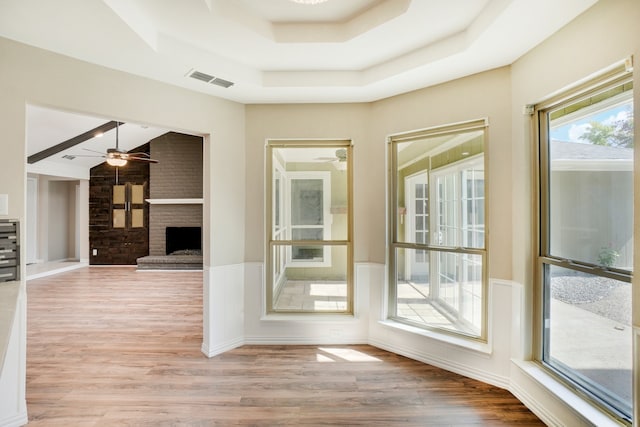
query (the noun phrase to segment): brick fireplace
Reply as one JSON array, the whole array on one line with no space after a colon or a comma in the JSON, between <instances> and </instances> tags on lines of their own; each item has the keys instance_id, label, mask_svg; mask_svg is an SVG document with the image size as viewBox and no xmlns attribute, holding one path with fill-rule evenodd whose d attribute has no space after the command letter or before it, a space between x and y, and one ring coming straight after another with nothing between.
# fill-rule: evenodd
<instances>
[{"instance_id":1,"label":"brick fireplace","mask_svg":"<svg viewBox=\"0 0 640 427\"><path fill-rule=\"evenodd\" d=\"M160 161L157 165L152 163L150 173L149 247L149 255L154 256L166 255L166 227L202 227L203 219L202 208L203 186L203 169L202 138L194 136L170 132L151 141L151 157Z\"/></svg>"}]
</instances>

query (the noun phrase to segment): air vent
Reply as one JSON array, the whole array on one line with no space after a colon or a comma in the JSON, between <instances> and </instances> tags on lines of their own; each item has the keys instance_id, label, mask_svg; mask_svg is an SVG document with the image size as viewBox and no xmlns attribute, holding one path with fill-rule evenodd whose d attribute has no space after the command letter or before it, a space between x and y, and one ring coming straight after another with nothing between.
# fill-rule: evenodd
<instances>
[{"instance_id":1,"label":"air vent","mask_svg":"<svg viewBox=\"0 0 640 427\"><path fill-rule=\"evenodd\" d=\"M227 80L223 79L198 71L194 69L188 72L187 76L201 81L219 86L226 88L228 88L234 85L234 83Z\"/></svg>"},{"instance_id":2,"label":"air vent","mask_svg":"<svg viewBox=\"0 0 640 427\"><path fill-rule=\"evenodd\" d=\"M226 88L227 88L233 85L234 83L220 78L216 78L209 83L216 85Z\"/></svg>"},{"instance_id":3,"label":"air vent","mask_svg":"<svg viewBox=\"0 0 640 427\"><path fill-rule=\"evenodd\" d=\"M193 71L189 76L195 79L203 81L208 83L212 81L216 77L197 71Z\"/></svg>"},{"instance_id":4,"label":"air vent","mask_svg":"<svg viewBox=\"0 0 640 427\"><path fill-rule=\"evenodd\" d=\"M68 160L72 160L76 158L76 156L72 155L64 155L61 157Z\"/></svg>"}]
</instances>

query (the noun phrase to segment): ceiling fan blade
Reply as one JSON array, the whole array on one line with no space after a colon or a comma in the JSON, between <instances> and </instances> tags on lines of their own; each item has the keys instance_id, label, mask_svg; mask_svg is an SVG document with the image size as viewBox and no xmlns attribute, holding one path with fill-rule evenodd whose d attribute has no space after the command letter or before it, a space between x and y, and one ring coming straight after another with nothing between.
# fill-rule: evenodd
<instances>
[{"instance_id":1,"label":"ceiling fan blade","mask_svg":"<svg viewBox=\"0 0 640 427\"><path fill-rule=\"evenodd\" d=\"M91 152L100 154L104 156L104 152L102 152L86 148L84 148L82 149L90 152Z\"/></svg>"},{"instance_id":2,"label":"ceiling fan blade","mask_svg":"<svg viewBox=\"0 0 640 427\"><path fill-rule=\"evenodd\" d=\"M85 157L102 158L106 158L106 156L104 155L85 155L71 154L71 156L76 157Z\"/></svg>"},{"instance_id":3,"label":"ceiling fan blade","mask_svg":"<svg viewBox=\"0 0 640 427\"><path fill-rule=\"evenodd\" d=\"M151 163L159 163L159 161L157 160L145 157L142 157L130 156L126 158L126 160L131 161L135 161Z\"/></svg>"},{"instance_id":4,"label":"ceiling fan blade","mask_svg":"<svg viewBox=\"0 0 640 427\"><path fill-rule=\"evenodd\" d=\"M130 161L134 161L152 163L160 163L157 160L150 158L150 154L143 152L139 152L129 153L121 151L118 146L118 141L116 141L116 148L111 148L107 149L107 153L105 153L85 148L82 149L92 152L100 155L87 155L81 157L97 157L119 159ZM117 125L116 130L117 132Z\"/></svg>"}]
</instances>

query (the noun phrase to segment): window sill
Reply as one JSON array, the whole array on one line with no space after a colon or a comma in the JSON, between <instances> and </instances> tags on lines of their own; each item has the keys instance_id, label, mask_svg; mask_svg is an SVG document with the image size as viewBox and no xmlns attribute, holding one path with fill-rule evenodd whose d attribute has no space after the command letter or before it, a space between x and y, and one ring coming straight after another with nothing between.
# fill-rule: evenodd
<instances>
[{"instance_id":1,"label":"window sill","mask_svg":"<svg viewBox=\"0 0 640 427\"><path fill-rule=\"evenodd\" d=\"M568 387L546 372L544 368L534 361L528 361L512 359L512 362L531 378L538 383L576 413L579 414L589 422L601 427L619 427L624 425L592 404L581 397Z\"/></svg>"},{"instance_id":2,"label":"window sill","mask_svg":"<svg viewBox=\"0 0 640 427\"><path fill-rule=\"evenodd\" d=\"M388 319L377 322L384 326L432 339L443 343L471 350L486 355L491 355L492 351L491 346L489 343L478 341L471 339L464 338L450 334L437 332L416 327L393 321Z\"/></svg>"}]
</instances>

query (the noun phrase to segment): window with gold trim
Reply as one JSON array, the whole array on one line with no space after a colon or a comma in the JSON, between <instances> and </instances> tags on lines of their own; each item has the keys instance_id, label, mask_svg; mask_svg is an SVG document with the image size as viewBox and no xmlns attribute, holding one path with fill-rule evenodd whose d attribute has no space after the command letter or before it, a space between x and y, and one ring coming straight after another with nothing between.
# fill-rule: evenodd
<instances>
[{"instance_id":1,"label":"window with gold trim","mask_svg":"<svg viewBox=\"0 0 640 427\"><path fill-rule=\"evenodd\" d=\"M330 313L353 314L352 207L351 142L347 140L275 140L268 143L266 149L266 212L267 216L266 239L266 305L268 313Z\"/></svg>"},{"instance_id":2,"label":"window with gold trim","mask_svg":"<svg viewBox=\"0 0 640 427\"><path fill-rule=\"evenodd\" d=\"M634 173L633 90L631 73L621 68L536 106L534 110L534 126L538 134L538 180L539 184L536 288L538 305L537 315L539 322L538 359L547 369L580 393L619 419L630 423L632 415L632 363L631 280L633 260L633 177Z\"/></svg>"},{"instance_id":3,"label":"window with gold trim","mask_svg":"<svg viewBox=\"0 0 640 427\"><path fill-rule=\"evenodd\" d=\"M486 159L485 152L487 123L485 119L433 128L389 137L390 180L389 195L389 319L423 328L432 329L480 340L486 339L487 270L486 217Z\"/></svg>"}]
</instances>

